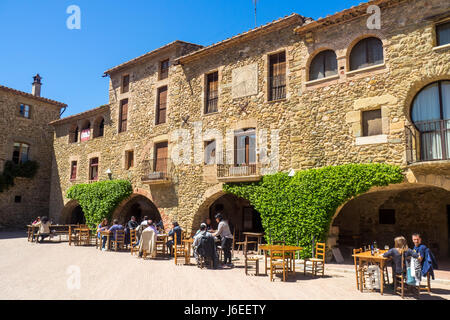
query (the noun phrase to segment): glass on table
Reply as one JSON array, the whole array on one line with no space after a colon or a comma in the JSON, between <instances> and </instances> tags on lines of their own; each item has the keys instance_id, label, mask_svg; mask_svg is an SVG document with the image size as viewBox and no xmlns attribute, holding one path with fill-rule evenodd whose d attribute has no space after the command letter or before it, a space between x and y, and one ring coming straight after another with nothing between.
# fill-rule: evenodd
<instances>
[{"instance_id":1,"label":"glass on table","mask_svg":"<svg viewBox=\"0 0 450 320\"><path fill-rule=\"evenodd\" d=\"M389 246L387 245L385 245L384 248L385 250L389 250Z\"/></svg>"}]
</instances>

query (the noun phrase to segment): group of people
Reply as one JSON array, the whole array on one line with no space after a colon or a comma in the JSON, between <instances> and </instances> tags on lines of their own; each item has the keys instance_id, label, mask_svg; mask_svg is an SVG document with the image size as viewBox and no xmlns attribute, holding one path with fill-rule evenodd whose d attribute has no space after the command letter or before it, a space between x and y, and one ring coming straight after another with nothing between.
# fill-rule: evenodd
<instances>
[{"instance_id":1,"label":"group of people","mask_svg":"<svg viewBox=\"0 0 450 320\"><path fill-rule=\"evenodd\" d=\"M233 240L233 235L231 232L229 224L223 217L221 213L217 213L215 217L218 226L217 231L213 230L211 226L211 221L208 217L205 222L201 224L199 229L194 236L193 249L194 247L194 255L199 265L200 259L203 258L212 259L214 269L218 267L218 261L216 244L220 244L223 251L224 260L223 261L222 268L229 268L233 267L231 259L231 252Z\"/></svg>"},{"instance_id":2,"label":"group of people","mask_svg":"<svg viewBox=\"0 0 450 320\"><path fill-rule=\"evenodd\" d=\"M42 243L45 238L49 237L51 232L50 229L52 222L47 216L43 216L41 219L41 217L37 217L35 221L31 224L34 226L38 226L39 228L37 235L37 242Z\"/></svg>"},{"instance_id":3,"label":"group of people","mask_svg":"<svg viewBox=\"0 0 450 320\"><path fill-rule=\"evenodd\" d=\"M429 248L422 243L422 236L418 233L414 233L412 236L412 241L414 244L414 249L409 249L406 238L402 236L396 237L394 240L394 248L392 248L383 254L384 257L390 257L392 260L392 270L393 274L401 274L406 272L407 268L411 267L413 270L413 277L417 283L420 282L422 276L426 276L428 272L434 280L434 274L433 270L438 268L436 260ZM402 263L402 255L403 257L403 266Z\"/></svg>"}]
</instances>

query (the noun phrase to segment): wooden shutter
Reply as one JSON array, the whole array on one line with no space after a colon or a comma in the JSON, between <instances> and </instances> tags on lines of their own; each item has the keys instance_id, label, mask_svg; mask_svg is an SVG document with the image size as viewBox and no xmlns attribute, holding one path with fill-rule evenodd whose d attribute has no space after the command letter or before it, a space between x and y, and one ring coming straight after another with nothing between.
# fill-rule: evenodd
<instances>
[{"instance_id":1,"label":"wooden shutter","mask_svg":"<svg viewBox=\"0 0 450 320\"><path fill-rule=\"evenodd\" d=\"M167 78L168 77L169 67L169 59L167 59L165 60L160 62L160 75L159 79L162 80Z\"/></svg>"},{"instance_id":2,"label":"wooden shutter","mask_svg":"<svg viewBox=\"0 0 450 320\"><path fill-rule=\"evenodd\" d=\"M213 72L215 73L208 74L207 77L207 95L206 108L205 113L217 112L218 94L218 72Z\"/></svg>"},{"instance_id":3,"label":"wooden shutter","mask_svg":"<svg viewBox=\"0 0 450 320\"><path fill-rule=\"evenodd\" d=\"M119 128L119 132L123 132L127 130L127 124L128 106L128 99L125 99L121 101L120 111Z\"/></svg>"},{"instance_id":4,"label":"wooden shutter","mask_svg":"<svg viewBox=\"0 0 450 320\"><path fill-rule=\"evenodd\" d=\"M161 143L157 143L155 146L155 172L167 172L167 168L168 148L168 144L167 142L163 142Z\"/></svg>"},{"instance_id":5,"label":"wooden shutter","mask_svg":"<svg viewBox=\"0 0 450 320\"><path fill-rule=\"evenodd\" d=\"M122 81L122 93L125 93L129 91L129 79L130 79L129 75L124 75Z\"/></svg>"},{"instance_id":6,"label":"wooden shutter","mask_svg":"<svg viewBox=\"0 0 450 320\"><path fill-rule=\"evenodd\" d=\"M284 99L286 96L285 92L286 80L286 60L285 51L280 53L276 54L270 56L269 63L270 67L269 74L270 78L269 85L270 85L269 92L269 100L275 100Z\"/></svg>"},{"instance_id":7,"label":"wooden shutter","mask_svg":"<svg viewBox=\"0 0 450 320\"><path fill-rule=\"evenodd\" d=\"M167 86L163 87L158 90L158 95L157 114L157 119L156 124L166 123L166 117L167 97Z\"/></svg>"},{"instance_id":8,"label":"wooden shutter","mask_svg":"<svg viewBox=\"0 0 450 320\"><path fill-rule=\"evenodd\" d=\"M75 180L77 175L77 161L72 161L71 172L71 180Z\"/></svg>"}]
</instances>

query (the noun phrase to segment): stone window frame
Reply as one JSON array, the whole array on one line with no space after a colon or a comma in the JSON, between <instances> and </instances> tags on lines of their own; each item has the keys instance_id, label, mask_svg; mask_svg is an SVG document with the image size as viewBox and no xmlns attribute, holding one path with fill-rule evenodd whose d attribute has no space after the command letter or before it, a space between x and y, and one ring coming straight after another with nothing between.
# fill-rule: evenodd
<instances>
[{"instance_id":1,"label":"stone window frame","mask_svg":"<svg viewBox=\"0 0 450 320\"><path fill-rule=\"evenodd\" d=\"M28 147L27 160L28 161L33 159L34 151L32 155L32 152L33 150L31 141L30 141L27 139L16 137L18 138L13 137L11 141L12 141L10 149L10 153L11 157L8 159L11 160L13 163L14 146L16 143L20 144L19 159L19 164L21 163L22 153L22 145L27 145Z\"/></svg>"},{"instance_id":2,"label":"stone window frame","mask_svg":"<svg viewBox=\"0 0 450 320\"><path fill-rule=\"evenodd\" d=\"M252 118L249 119L237 121L230 125L227 129L227 131L230 130L233 132L233 137L232 141L225 141L225 144L230 143L232 144L233 155L232 156L232 164L235 165L235 156L234 151L236 147L235 142L235 131L249 129L254 127L255 133L255 147L256 159L255 163L257 166L261 165L259 154L259 128L257 119ZM231 155L226 154L225 162L227 165L230 159L227 158ZM216 154L222 150L217 150L216 146ZM222 148L224 147L227 148L227 145L223 145ZM224 150L227 151L227 149Z\"/></svg>"},{"instance_id":3,"label":"stone window frame","mask_svg":"<svg viewBox=\"0 0 450 320\"><path fill-rule=\"evenodd\" d=\"M207 116L216 114L221 113L222 109L221 107L222 93L222 88L221 84L223 73L223 66L220 66L220 67L209 70L206 72L202 74L201 87L201 100L202 102L200 108L201 108L200 113L203 116ZM218 94L217 111L215 112L206 113L206 103L207 95L206 97L207 85L207 77L210 73L211 74L215 72L218 72Z\"/></svg>"},{"instance_id":4,"label":"stone window frame","mask_svg":"<svg viewBox=\"0 0 450 320\"><path fill-rule=\"evenodd\" d=\"M17 117L21 119L32 120L33 118L34 112L31 111L34 109L32 105L27 103L24 103L20 102L18 106L18 108ZM23 115L21 115L20 110L22 105L30 107L29 108L28 115L30 116L26 117Z\"/></svg>"},{"instance_id":5,"label":"stone window frame","mask_svg":"<svg viewBox=\"0 0 450 320\"><path fill-rule=\"evenodd\" d=\"M131 90L131 73L127 72L125 72L120 75L120 94L122 95L129 94L129 93ZM124 92L123 89L124 89L123 85L124 81L124 79L127 75L128 77L128 90Z\"/></svg>"},{"instance_id":6,"label":"stone window frame","mask_svg":"<svg viewBox=\"0 0 450 320\"><path fill-rule=\"evenodd\" d=\"M271 51L264 54L264 83L263 87L264 93L264 102L269 103L274 103L286 101L289 101L291 96L290 91L290 72L289 61L292 60L291 52L290 47L286 46L285 47L281 47L276 50ZM285 64L286 72L286 97L282 99L276 100L269 100L270 80L269 82L270 74L270 56L281 53L281 52L285 51L286 65Z\"/></svg>"},{"instance_id":7,"label":"stone window frame","mask_svg":"<svg viewBox=\"0 0 450 320\"><path fill-rule=\"evenodd\" d=\"M100 180L101 176L101 168L102 158L100 152L94 152L96 153L91 153L87 155L87 181L90 182L90 163L91 159L96 158L98 158L98 163L97 167L98 173L97 180L92 180L93 182L96 181L102 181Z\"/></svg>"},{"instance_id":8,"label":"stone window frame","mask_svg":"<svg viewBox=\"0 0 450 320\"><path fill-rule=\"evenodd\" d=\"M450 49L450 43L443 45L438 45L437 42L437 26L442 24L449 23L450 23L450 17L445 17L447 18L440 19L432 23L432 46L433 46L432 50L435 51L444 51Z\"/></svg>"},{"instance_id":9,"label":"stone window frame","mask_svg":"<svg viewBox=\"0 0 450 320\"><path fill-rule=\"evenodd\" d=\"M359 99L354 101L353 111L346 112L346 123L350 126L350 130L355 139L355 145L364 145L388 143L388 137L391 131L395 131L391 128L390 119L390 109L397 107L397 98L388 94L387 95L365 98ZM382 135L362 136L363 127L362 118L362 111L368 111L377 110L381 108Z\"/></svg>"},{"instance_id":10,"label":"stone window frame","mask_svg":"<svg viewBox=\"0 0 450 320\"><path fill-rule=\"evenodd\" d=\"M159 85L155 88L155 92L154 97L155 95L154 104L154 126L162 126L167 124L168 122L169 117L170 93L170 86L166 83L162 83L167 80L169 78L162 80L160 85ZM168 87L167 88L166 109L165 122L161 123L157 123L158 103L158 96L159 90L164 87Z\"/></svg>"},{"instance_id":11,"label":"stone window frame","mask_svg":"<svg viewBox=\"0 0 450 320\"><path fill-rule=\"evenodd\" d=\"M126 171L133 170L135 167L136 169L136 161L135 152L134 148L126 148L126 149L124 152L124 159L123 166L124 170L128 170ZM128 167L129 155L130 152L134 153L133 154L133 161L132 165Z\"/></svg>"},{"instance_id":12,"label":"stone window frame","mask_svg":"<svg viewBox=\"0 0 450 320\"><path fill-rule=\"evenodd\" d=\"M68 180L70 182L75 182L79 180L80 178L80 157L78 156L70 156L68 160L69 165ZM71 179L72 166L72 162L75 161L77 162L76 178L75 179Z\"/></svg>"},{"instance_id":13,"label":"stone window frame","mask_svg":"<svg viewBox=\"0 0 450 320\"><path fill-rule=\"evenodd\" d=\"M130 115L130 111L132 104L133 99L132 101L131 95L126 97L124 96L117 100L118 104L118 106L116 114L117 116L117 125L116 130L117 134L122 134L128 132L130 128L130 119L131 119ZM121 101L128 99L127 116L127 126L126 130L122 131L120 131L121 123Z\"/></svg>"},{"instance_id":14,"label":"stone window frame","mask_svg":"<svg viewBox=\"0 0 450 320\"><path fill-rule=\"evenodd\" d=\"M340 71L339 58L336 48L334 48L330 46L321 46L310 54L306 62L304 78L305 80L304 82L306 86L310 86L312 85L324 83L329 83L326 85L333 83L337 83L337 81L340 77L339 75ZM333 51L336 55L337 66L338 70L336 75L326 77L319 79L313 80L309 80L310 73L310 69L312 62L321 52L327 51L329 50Z\"/></svg>"},{"instance_id":15,"label":"stone window frame","mask_svg":"<svg viewBox=\"0 0 450 320\"><path fill-rule=\"evenodd\" d=\"M158 70L157 75L157 81L164 81L168 79L169 77L171 62L170 56L165 58L161 59L158 60L158 64L157 69ZM162 70L162 63L166 61L168 61L167 75L165 78L161 78Z\"/></svg>"}]
</instances>

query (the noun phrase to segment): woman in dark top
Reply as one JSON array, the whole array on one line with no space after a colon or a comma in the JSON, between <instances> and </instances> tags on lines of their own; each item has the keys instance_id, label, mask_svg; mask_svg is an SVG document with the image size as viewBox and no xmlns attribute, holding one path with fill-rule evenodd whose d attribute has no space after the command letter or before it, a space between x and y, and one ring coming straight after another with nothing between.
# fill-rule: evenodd
<instances>
[{"instance_id":1,"label":"woman in dark top","mask_svg":"<svg viewBox=\"0 0 450 320\"><path fill-rule=\"evenodd\" d=\"M392 266L393 270L396 274L400 274L406 270L406 266L407 262L406 258L411 256L418 259L421 255L412 250L408 248L406 239L402 236L394 238L394 247L382 255L385 257L392 257ZM403 254L405 260L405 264L402 271L401 259Z\"/></svg>"}]
</instances>

